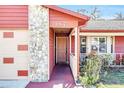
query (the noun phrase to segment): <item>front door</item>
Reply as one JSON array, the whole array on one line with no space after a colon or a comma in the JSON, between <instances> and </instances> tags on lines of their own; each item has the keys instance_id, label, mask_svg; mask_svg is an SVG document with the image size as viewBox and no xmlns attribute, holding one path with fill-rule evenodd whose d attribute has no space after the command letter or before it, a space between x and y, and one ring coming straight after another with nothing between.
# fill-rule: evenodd
<instances>
[{"instance_id":1,"label":"front door","mask_svg":"<svg viewBox=\"0 0 124 93\"><path fill-rule=\"evenodd\" d=\"M67 37L56 37L56 63L66 63L67 59Z\"/></svg>"}]
</instances>

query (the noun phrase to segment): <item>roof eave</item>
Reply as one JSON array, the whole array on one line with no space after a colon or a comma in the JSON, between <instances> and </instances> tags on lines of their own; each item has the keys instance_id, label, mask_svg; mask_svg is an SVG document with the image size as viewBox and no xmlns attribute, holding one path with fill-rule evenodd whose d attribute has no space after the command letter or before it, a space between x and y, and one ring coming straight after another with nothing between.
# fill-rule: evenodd
<instances>
[{"instance_id":1,"label":"roof eave","mask_svg":"<svg viewBox=\"0 0 124 93\"><path fill-rule=\"evenodd\" d=\"M65 13L70 15L84 20L87 21L91 18L87 16L73 11L59 7L55 5L42 5L45 7L58 11Z\"/></svg>"}]
</instances>

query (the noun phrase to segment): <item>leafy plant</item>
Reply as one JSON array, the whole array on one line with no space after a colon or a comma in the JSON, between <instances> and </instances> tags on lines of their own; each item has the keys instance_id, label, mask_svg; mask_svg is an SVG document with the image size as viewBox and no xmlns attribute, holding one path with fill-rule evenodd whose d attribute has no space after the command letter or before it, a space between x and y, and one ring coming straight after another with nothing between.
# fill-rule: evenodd
<instances>
[{"instance_id":1,"label":"leafy plant","mask_svg":"<svg viewBox=\"0 0 124 93\"><path fill-rule=\"evenodd\" d=\"M100 58L102 62L102 64L101 71L106 72L104 71L109 71L109 65L113 64L112 63L113 58L111 54L102 54Z\"/></svg>"},{"instance_id":2,"label":"leafy plant","mask_svg":"<svg viewBox=\"0 0 124 93\"><path fill-rule=\"evenodd\" d=\"M97 84L96 83L96 88L105 88L104 84L101 82Z\"/></svg>"},{"instance_id":3,"label":"leafy plant","mask_svg":"<svg viewBox=\"0 0 124 93\"><path fill-rule=\"evenodd\" d=\"M93 50L92 52L87 58L85 63L81 69L81 74L79 78L80 80L82 85L86 86L90 86L94 84L99 80L100 76L99 77L101 66L101 62L99 56L97 55L96 54Z\"/></svg>"}]
</instances>

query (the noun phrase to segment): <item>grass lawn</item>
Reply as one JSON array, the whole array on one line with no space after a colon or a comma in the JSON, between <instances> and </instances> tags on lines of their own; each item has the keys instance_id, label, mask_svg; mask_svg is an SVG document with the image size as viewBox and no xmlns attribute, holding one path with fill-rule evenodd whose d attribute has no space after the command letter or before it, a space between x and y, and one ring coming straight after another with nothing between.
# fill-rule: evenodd
<instances>
[{"instance_id":1,"label":"grass lawn","mask_svg":"<svg viewBox=\"0 0 124 93\"><path fill-rule=\"evenodd\" d=\"M124 88L124 85L112 84L108 84L110 85L105 84L105 85L100 88Z\"/></svg>"},{"instance_id":2,"label":"grass lawn","mask_svg":"<svg viewBox=\"0 0 124 93\"><path fill-rule=\"evenodd\" d=\"M122 70L110 72L105 76L102 77L103 86L100 87L104 88L102 87L107 88L124 88L124 69Z\"/></svg>"}]
</instances>

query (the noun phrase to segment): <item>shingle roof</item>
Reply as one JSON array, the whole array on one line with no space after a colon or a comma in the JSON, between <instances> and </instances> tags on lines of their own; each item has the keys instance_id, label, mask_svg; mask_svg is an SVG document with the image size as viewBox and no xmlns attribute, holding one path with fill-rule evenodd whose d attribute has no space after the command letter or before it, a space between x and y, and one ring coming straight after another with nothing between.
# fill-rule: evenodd
<instances>
[{"instance_id":1,"label":"shingle roof","mask_svg":"<svg viewBox=\"0 0 124 93\"><path fill-rule=\"evenodd\" d=\"M120 21L121 20L89 20L86 24L85 26L81 27L81 30L124 30L124 20Z\"/></svg>"}]
</instances>

